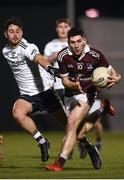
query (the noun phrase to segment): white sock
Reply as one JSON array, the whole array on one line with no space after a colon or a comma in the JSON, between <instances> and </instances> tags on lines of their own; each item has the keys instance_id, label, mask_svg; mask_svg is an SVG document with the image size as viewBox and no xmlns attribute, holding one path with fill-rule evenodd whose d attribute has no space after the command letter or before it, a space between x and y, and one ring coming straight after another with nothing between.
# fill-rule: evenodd
<instances>
[{"instance_id":1,"label":"white sock","mask_svg":"<svg viewBox=\"0 0 124 180\"><path fill-rule=\"evenodd\" d=\"M61 153L60 156L61 157L65 159L66 160L67 160L67 156L65 154Z\"/></svg>"},{"instance_id":2,"label":"white sock","mask_svg":"<svg viewBox=\"0 0 124 180\"><path fill-rule=\"evenodd\" d=\"M37 142L39 142L39 144L43 144L47 141L46 140L43 136L38 130L37 132L36 132L32 135Z\"/></svg>"}]
</instances>

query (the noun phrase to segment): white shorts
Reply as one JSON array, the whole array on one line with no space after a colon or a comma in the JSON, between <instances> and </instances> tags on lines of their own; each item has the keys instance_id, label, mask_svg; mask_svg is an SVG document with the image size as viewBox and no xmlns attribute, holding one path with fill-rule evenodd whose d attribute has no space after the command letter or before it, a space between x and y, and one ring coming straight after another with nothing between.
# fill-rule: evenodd
<instances>
[{"instance_id":1,"label":"white shorts","mask_svg":"<svg viewBox=\"0 0 124 180\"><path fill-rule=\"evenodd\" d=\"M85 93L86 94L81 94L75 95L71 97L66 97L65 95L64 101L66 114L68 117L71 111L75 105L79 100L86 103L87 102L88 102L87 94Z\"/></svg>"},{"instance_id":2,"label":"white shorts","mask_svg":"<svg viewBox=\"0 0 124 180\"><path fill-rule=\"evenodd\" d=\"M96 99L91 108L89 112L89 114L95 111L101 107L101 100L100 99Z\"/></svg>"}]
</instances>

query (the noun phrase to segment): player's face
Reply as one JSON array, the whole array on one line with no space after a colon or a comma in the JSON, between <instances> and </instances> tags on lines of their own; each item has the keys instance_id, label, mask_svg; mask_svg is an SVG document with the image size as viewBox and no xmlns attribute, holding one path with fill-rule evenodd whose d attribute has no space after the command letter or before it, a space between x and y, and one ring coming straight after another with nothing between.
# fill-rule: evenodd
<instances>
[{"instance_id":1,"label":"player's face","mask_svg":"<svg viewBox=\"0 0 124 180\"><path fill-rule=\"evenodd\" d=\"M71 50L74 55L79 56L84 52L84 49L86 42L85 38L81 37L83 36L77 35L76 36L70 37L69 41L69 45Z\"/></svg>"},{"instance_id":2,"label":"player's face","mask_svg":"<svg viewBox=\"0 0 124 180\"><path fill-rule=\"evenodd\" d=\"M58 38L63 39L67 39L67 34L70 29L70 27L68 23L62 22L61 24L60 22L56 28L56 30L58 37Z\"/></svg>"},{"instance_id":3,"label":"player's face","mask_svg":"<svg viewBox=\"0 0 124 180\"><path fill-rule=\"evenodd\" d=\"M4 33L6 38L7 38L8 42L13 46L15 46L21 41L23 33L21 28L19 26L12 24L8 27L8 28L6 32Z\"/></svg>"}]
</instances>

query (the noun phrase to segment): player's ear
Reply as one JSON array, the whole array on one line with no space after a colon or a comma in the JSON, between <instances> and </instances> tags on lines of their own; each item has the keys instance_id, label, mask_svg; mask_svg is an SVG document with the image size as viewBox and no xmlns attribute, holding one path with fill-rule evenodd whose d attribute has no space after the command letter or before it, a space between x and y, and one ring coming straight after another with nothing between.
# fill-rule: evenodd
<instances>
[{"instance_id":1,"label":"player's ear","mask_svg":"<svg viewBox=\"0 0 124 180\"><path fill-rule=\"evenodd\" d=\"M23 36L23 30L21 28L21 36Z\"/></svg>"},{"instance_id":2,"label":"player's ear","mask_svg":"<svg viewBox=\"0 0 124 180\"><path fill-rule=\"evenodd\" d=\"M5 30L4 35L7 39L7 32Z\"/></svg>"},{"instance_id":3,"label":"player's ear","mask_svg":"<svg viewBox=\"0 0 124 180\"><path fill-rule=\"evenodd\" d=\"M84 36L83 39L84 43L86 43L86 38Z\"/></svg>"}]
</instances>

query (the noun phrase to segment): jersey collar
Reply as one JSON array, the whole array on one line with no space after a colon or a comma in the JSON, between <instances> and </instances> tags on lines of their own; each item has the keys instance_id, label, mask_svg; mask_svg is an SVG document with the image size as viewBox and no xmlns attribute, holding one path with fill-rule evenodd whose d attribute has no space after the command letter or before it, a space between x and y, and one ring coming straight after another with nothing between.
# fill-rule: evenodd
<instances>
[{"instance_id":1,"label":"jersey collar","mask_svg":"<svg viewBox=\"0 0 124 180\"><path fill-rule=\"evenodd\" d=\"M79 58L80 61L83 57L84 57L86 53L90 51L90 47L86 44L84 48L84 50L82 54ZM68 50L67 48L68 51L68 53L71 57L73 54L70 49L68 45Z\"/></svg>"}]
</instances>

